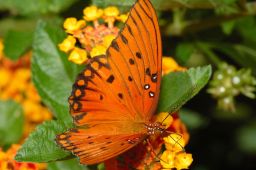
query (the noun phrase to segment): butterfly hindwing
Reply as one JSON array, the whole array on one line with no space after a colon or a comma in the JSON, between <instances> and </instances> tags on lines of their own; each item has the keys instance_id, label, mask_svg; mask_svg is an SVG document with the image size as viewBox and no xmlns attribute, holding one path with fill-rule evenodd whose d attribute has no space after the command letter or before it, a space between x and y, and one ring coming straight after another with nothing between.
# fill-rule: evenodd
<instances>
[{"instance_id":1,"label":"butterfly hindwing","mask_svg":"<svg viewBox=\"0 0 256 170\"><path fill-rule=\"evenodd\" d=\"M102 124L101 125L97 125L88 129L75 128L57 136L56 140L59 145L63 148L71 152L80 158L80 162L83 164L93 164L96 162L101 162L120 154L131 148L140 142L145 138L145 134L140 133L132 134L133 133L127 134L115 134L115 126L110 124L106 125ZM102 130L100 131L104 133L98 133L97 130Z\"/></svg>"}]
</instances>

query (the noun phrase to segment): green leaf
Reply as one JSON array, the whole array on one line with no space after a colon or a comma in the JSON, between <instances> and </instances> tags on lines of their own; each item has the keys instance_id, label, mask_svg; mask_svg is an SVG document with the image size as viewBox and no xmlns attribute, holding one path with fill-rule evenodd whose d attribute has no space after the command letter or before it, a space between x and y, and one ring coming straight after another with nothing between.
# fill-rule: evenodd
<instances>
[{"instance_id":1,"label":"green leaf","mask_svg":"<svg viewBox=\"0 0 256 170\"><path fill-rule=\"evenodd\" d=\"M69 124L73 123L69 114L68 101L67 101L72 89L72 85L75 80L75 78L82 68L72 63L67 60L67 56L63 53L58 50L57 44L61 42L64 38L66 34L62 30L60 26L46 23L47 22L40 21L37 26L35 33L33 45L32 71L32 79L43 101L53 112L58 119Z\"/></svg>"},{"instance_id":2,"label":"green leaf","mask_svg":"<svg viewBox=\"0 0 256 170\"><path fill-rule=\"evenodd\" d=\"M220 43L216 44L211 44L214 48L224 53L230 58L232 59L240 65L244 67L250 67L254 73L255 75L256 73L256 51L254 48L240 44L235 45L231 44L227 44Z\"/></svg>"},{"instance_id":3,"label":"green leaf","mask_svg":"<svg viewBox=\"0 0 256 170\"><path fill-rule=\"evenodd\" d=\"M178 110L178 109L194 96L206 85L210 78L211 74L211 66L203 66L205 67L192 68L185 72L173 72L168 74L163 77L162 82L158 107L158 112L169 112L171 113Z\"/></svg>"},{"instance_id":4,"label":"green leaf","mask_svg":"<svg viewBox=\"0 0 256 170\"><path fill-rule=\"evenodd\" d=\"M7 101L0 101L0 146L7 145L14 143L17 143L20 139L22 135L23 131L24 117L22 107L17 103L13 101L9 100Z\"/></svg>"},{"instance_id":5,"label":"green leaf","mask_svg":"<svg viewBox=\"0 0 256 170\"><path fill-rule=\"evenodd\" d=\"M217 6L222 3L215 3L214 1L210 0L167 0L151 0L152 3L155 9L159 10L163 10L176 9L181 7L194 8L199 8L201 9L218 7ZM129 10L129 9L135 2L135 0L92 0L93 4L101 7L105 7L111 5L122 7L122 10Z\"/></svg>"},{"instance_id":6,"label":"green leaf","mask_svg":"<svg viewBox=\"0 0 256 170\"><path fill-rule=\"evenodd\" d=\"M194 45L191 43L181 43L177 46L176 50L175 59L176 57L178 61L182 63L186 63L187 61L188 59L189 61L190 56L194 53L195 49Z\"/></svg>"},{"instance_id":7,"label":"green leaf","mask_svg":"<svg viewBox=\"0 0 256 170\"><path fill-rule=\"evenodd\" d=\"M31 46L33 37L33 32L25 31L19 31L9 30L6 35L4 39L4 52L7 57L13 60L15 60L19 59L22 55L23 54L28 51Z\"/></svg>"},{"instance_id":8,"label":"green leaf","mask_svg":"<svg viewBox=\"0 0 256 170\"><path fill-rule=\"evenodd\" d=\"M0 21L0 36L3 37L9 32L9 30L21 31L32 32L35 28L35 27L37 20L36 18L12 18L8 17L10 18L2 18Z\"/></svg>"},{"instance_id":9,"label":"green leaf","mask_svg":"<svg viewBox=\"0 0 256 170\"><path fill-rule=\"evenodd\" d=\"M255 32L256 24L256 20L254 16L247 16L249 17L245 17L241 19L236 22L236 28L243 38L243 42L244 41L246 45L251 45L255 47L256 45L256 36Z\"/></svg>"},{"instance_id":10,"label":"green leaf","mask_svg":"<svg viewBox=\"0 0 256 170\"><path fill-rule=\"evenodd\" d=\"M79 159L71 159L69 160L61 161L53 162L48 164L48 168L46 169L51 170L72 170L70 169L75 170L89 170L89 168L87 168L87 167L80 164L78 160Z\"/></svg>"},{"instance_id":11,"label":"green leaf","mask_svg":"<svg viewBox=\"0 0 256 170\"><path fill-rule=\"evenodd\" d=\"M222 30L226 35L230 35L234 29L235 23L237 22L233 21L229 21L227 22L226 22L222 24L221 23Z\"/></svg>"},{"instance_id":12,"label":"green leaf","mask_svg":"<svg viewBox=\"0 0 256 170\"><path fill-rule=\"evenodd\" d=\"M66 157L70 156L70 152L65 151L60 148L55 142L55 138L56 134L59 134L65 131L70 127L66 126L63 122L57 121L52 120L50 121L44 122L44 123L38 126L37 126L36 130L31 133L17 153L15 157L15 160L19 161L36 162L46 162L53 161L66 158Z\"/></svg>"},{"instance_id":13,"label":"green leaf","mask_svg":"<svg viewBox=\"0 0 256 170\"><path fill-rule=\"evenodd\" d=\"M256 152L256 147L255 143L256 139L256 120L253 120L252 122L245 126L239 129L237 133L236 140L237 138L237 143L240 149L245 152L252 154L255 154Z\"/></svg>"},{"instance_id":14,"label":"green leaf","mask_svg":"<svg viewBox=\"0 0 256 170\"><path fill-rule=\"evenodd\" d=\"M58 13L62 11L63 11L69 7L75 2L78 0L37 0L36 2L32 0L21 0L23 1L17 0L0 0L0 9L5 10L9 10L11 13L23 15L30 16L42 14L54 13Z\"/></svg>"},{"instance_id":15,"label":"green leaf","mask_svg":"<svg viewBox=\"0 0 256 170\"><path fill-rule=\"evenodd\" d=\"M179 112L180 119L182 120L188 129L193 130L203 127L206 127L204 126L208 125L209 121L208 119L200 115L201 114L194 111L184 108L182 108Z\"/></svg>"}]
</instances>

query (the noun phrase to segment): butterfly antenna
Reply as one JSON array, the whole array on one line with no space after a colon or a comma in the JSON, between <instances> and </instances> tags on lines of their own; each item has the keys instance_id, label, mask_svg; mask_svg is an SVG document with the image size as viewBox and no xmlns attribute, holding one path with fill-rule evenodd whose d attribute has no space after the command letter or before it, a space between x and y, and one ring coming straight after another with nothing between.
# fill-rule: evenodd
<instances>
[{"instance_id":1,"label":"butterfly antenna","mask_svg":"<svg viewBox=\"0 0 256 170\"><path fill-rule=\"evenodd\" d=\"M168 114L162 121L161 123L162 125L164 121L170 116L171 116L171 113L168 112Z\"/></svg>"},{"instance_id":2,"label":"butterfly antenna","mask_svg":"<svg viewBox=\"0 0 256 170\"><path fill-rule=\"evenodd\" d=\"M179 138L180 139L176 140L170 135L169 135L171 139L175 141L174 145L178 144L178 145L183 149L181 150L185 152L185 148L179 143L179 140L182 139L182 135L178 133L176 133L169 131L165 131L166 133L171 134L175 134L179 135Z\"/></svg>"},{"instance_id":3,"label":"butterfly antenna","mask_svg":"<svg viewBox=\"0 0 256 170\"><path fill-rule=\"evenodd\" d=\"M168 164L168 162L166 162L166 161L161 159L158 155L159 154L156 154L153 147L150 142L148 138L147 137L146 141L150 148L154 156L159 160L164 162Z\"/></svg>"},{"instance_id":4,"label":"butterfly antenna","mask_svg":"<svg viewBox=\"0 0 256 170\"><path fill-rule=\"evenodd\" d=\"M185 151L185 149L179 142L179 141L182 137L182 135L180 134L165 130L166 133L171 134L177 134L181 137L176 141L172 136L170 136L175 142L174 146L175 145L177 144L183 149L181 150ZM169 111L168 114L162 121L161 123L162 125L164 121L170 116L171 116L171 114Z\"/></svg>"}]
</instances>

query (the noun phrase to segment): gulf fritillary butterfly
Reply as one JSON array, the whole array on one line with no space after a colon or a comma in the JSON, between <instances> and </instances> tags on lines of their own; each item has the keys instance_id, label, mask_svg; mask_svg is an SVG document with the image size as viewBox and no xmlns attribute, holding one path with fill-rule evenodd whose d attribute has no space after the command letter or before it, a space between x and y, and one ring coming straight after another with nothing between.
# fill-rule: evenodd
<instances>
[{"instance_id":1,"label":"gulf fritillary butterfly","mask_svg":"<svg viewBox=\"0 0 256 170\"><path fill-rule=\"evenodd\" d=\"M70 151L74 154L79 157L82 164L93 164L98 163L116 156L126 151L142 141L148 136L154 134L163 132L164 129L161 123L152 121L152 117L156 110L159 96L161 78L162 52L161 37L156 14L154 8L149 0L138 0L131 9L127 20L124 27L108 49L106 55L98 56L90 59L84 70L78 76L73 86L72 94L69 98L70 112L73 118L76 127L64 133L57 135L56 140L59 145L66 150Z\"/></svg>"}]
</instances>

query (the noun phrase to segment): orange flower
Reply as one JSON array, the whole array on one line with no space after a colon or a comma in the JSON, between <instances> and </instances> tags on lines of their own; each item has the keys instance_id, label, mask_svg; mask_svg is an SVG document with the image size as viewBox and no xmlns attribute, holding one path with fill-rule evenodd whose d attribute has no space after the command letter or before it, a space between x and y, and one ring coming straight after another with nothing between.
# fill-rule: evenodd
<instances>
[{"instance_id":1,"label":"orange flower","mask_svg":"<svg viewBox=\"0 0 256 170\"><path fill-rule=\"evenodd\" d=\"M163 57L162 60L162 70L163 74L167 74L171 72L178 71L185 71L186 69L186 68L179 66L175 60L171 57Z\"/></svg>"},{"instance_id":2,"label":"orange flower","mask_svg":"<svg viewBox=\"0 0 256 170\"><path fill-rule=\"evenodd\" d=\"M174 113L176 114L172 114L173 118L173 122L172 125L166 130L170 131L180 134L181 134L185 141L185 144L187 144L189 140L190 137L186 127L185 125L180 119L178 115L178 113Z\"/></svg>"},{"instance_id":3,"label":"orange flower","mask_svg":"<svg viewBox=\"0 0 256 170\"><path fill-rule=\"evenodd\" d=\"M45 168L45 165L42 166L42 163L40 167L39 164L35 163L23 162L18 162L14 160L14 158L18 149L19 149L20 145L14 144L5 152L4 153L0 147L0 169L3 170L35 170L39 170L39 167Z\"/></svg>"},{"instance_id":4,"label":"orange flower","mask_svg":"<svg viewBox=\"0 0 256 170\"><path fill-rule=\"evenodd\" d=\"M31 80L30 66L30 62L31 52L27 53L16 62L13 62L3 57L0 66L0 99L4 100L9 99L15 100L16 102L20 103L24 111L25 119L25 125L23 133L23 137L21 141L34 129L36 125L46 120L51 119L51 114L46 107L42 105L40 97L37 92Z\"/></svg>"}]
</instances>

